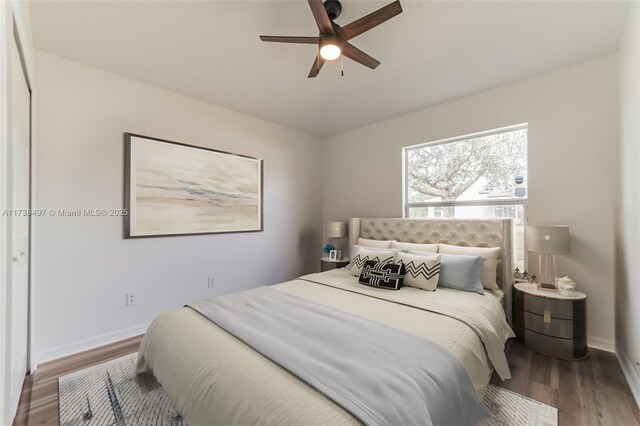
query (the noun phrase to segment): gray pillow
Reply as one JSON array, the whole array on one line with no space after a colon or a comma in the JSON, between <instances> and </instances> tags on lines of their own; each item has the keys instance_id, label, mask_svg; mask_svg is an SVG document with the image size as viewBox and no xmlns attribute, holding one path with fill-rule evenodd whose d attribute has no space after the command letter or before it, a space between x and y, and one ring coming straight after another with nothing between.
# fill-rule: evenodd
<instances>
[{"instance_id":1,"label":"gray pillow","mask_svg":"<svg viewBox=\"0 0 640 426\"><path fill-rule=\"evenodd\" d=\"M463 291L473 292L484 295L483 286L481 280L482 273L485 259L480 256L460 255L440 254L441 258L441 264L438 285L440 287L450 288ZM432 253L417 251L409 251L410 254L433 256Z\"/></svg>"},{"instance_id":2,"label":"gray pillow","mask_svg":"<svg viewBox=\"0 0 640 426\"><path fill-rule=\"evenodd\" d=\"M470 247L456 246L444 244L439 244L439 252L445 254L461 255L482 256L485 260L481 280L484 288L498 290L499 286L496 282L496 275L498 262L498 258L502 250L500 247L494 247L490 248L482 247Z\"/></svg>"}]
</instances>

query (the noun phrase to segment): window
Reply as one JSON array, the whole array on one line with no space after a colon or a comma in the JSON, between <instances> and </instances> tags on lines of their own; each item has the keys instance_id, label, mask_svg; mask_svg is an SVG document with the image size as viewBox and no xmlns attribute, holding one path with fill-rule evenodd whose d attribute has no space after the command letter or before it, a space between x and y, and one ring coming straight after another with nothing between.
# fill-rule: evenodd
<instances>
[{"instance_id":1,"label":"window","mask_svg":"<svg viewBox=\"0 0 640 426\"><path fill-rule=\"evenodd\" d=\"M527 190L527 125L521 125L403 148L404 170L404 216L410 217L503 218L511 218L514 224L513 234L514 264L522 269L525 265L524 234L526 222Z\"/></svg>"}]
</instances>

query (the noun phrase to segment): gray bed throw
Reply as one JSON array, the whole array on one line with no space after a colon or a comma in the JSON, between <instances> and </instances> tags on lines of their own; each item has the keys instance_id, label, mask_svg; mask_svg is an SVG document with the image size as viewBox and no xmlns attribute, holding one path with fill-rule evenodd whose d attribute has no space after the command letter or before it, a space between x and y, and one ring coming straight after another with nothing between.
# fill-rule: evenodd
<instances>
[{"instance_id":1,"label":"gray bed throw","mask_svg":"<svg viewBox=\"0 0 640 426\"><path fill-rule=\"evenodd\" d=\"M321 392L364 423L370 425L472 425L491 415L476 394L465 368L457 358L439 344L412 334L267 287L254 289L194 303L189 306L260 353Z\"/></svg>"}]
</instances>

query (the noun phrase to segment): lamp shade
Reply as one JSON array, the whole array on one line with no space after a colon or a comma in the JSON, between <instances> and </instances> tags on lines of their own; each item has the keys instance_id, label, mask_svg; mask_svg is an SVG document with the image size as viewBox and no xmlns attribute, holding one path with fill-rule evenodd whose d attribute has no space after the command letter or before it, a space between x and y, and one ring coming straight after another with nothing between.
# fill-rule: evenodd
<instances>
[{"instance_id":1,"label":"lamp shade","mask_svg":"<svg viewBox=\"0 0 640 426\"><path fill-rule=\"evenodd\" d=\"M569 252L569 226L565 225L549 225L545 226L537 225L529 225L527 228L527 247L528 251L540 253L560 254Z\"/></svg>"},{"instance_id":2,"label":"lamp shade","mask_svg":"<svg viewBox=\"0 0 640 426\"><path fill-rule=\"evenodd\" d=\"M347 236L347 222L326 222L326 236L332 238L338 238Z\"/></svg>"}]
</instances>

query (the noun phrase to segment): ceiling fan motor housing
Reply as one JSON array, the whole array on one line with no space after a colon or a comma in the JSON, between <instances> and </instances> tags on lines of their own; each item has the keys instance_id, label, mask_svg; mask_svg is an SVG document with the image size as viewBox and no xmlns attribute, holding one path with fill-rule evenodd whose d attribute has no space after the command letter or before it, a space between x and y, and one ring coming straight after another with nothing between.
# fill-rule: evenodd
<instances>
[{"instance_id":1,"label":"ceiling fan motor housing","mask_svg":"<svg viewBox=\"0 0 640 426\"><path fill-rule=\"evenodd\" d=\"M327 0L323 3L328 16L330 19L332 21L339 17L340 13L341 15L342 7L340 1L336 0Z\"/></svg>"}]
</instances>

